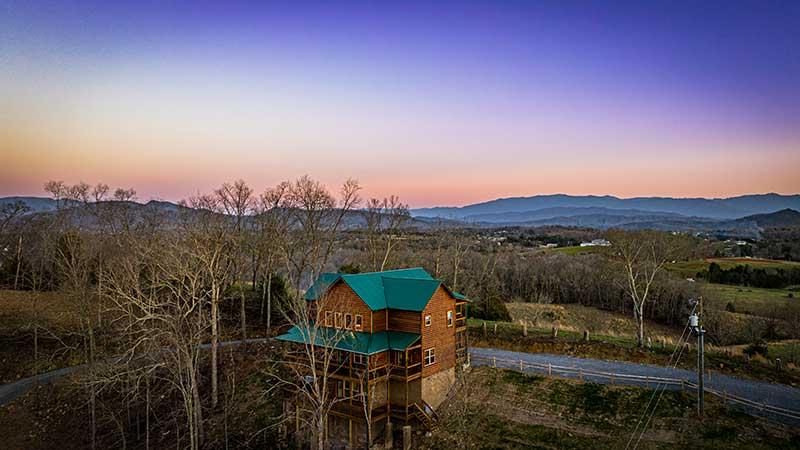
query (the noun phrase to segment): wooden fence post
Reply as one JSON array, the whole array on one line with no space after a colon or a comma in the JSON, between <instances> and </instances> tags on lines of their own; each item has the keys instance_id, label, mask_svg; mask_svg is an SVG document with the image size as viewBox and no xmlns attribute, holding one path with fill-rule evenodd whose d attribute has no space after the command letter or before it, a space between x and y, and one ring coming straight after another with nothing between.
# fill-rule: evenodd
<instances>
[{"instance_id":1,"label":"wooden fence post","mask_svg":"<svg viewBox=\"0 0 800 450\"><path fill-rule=\"evenodd\" d=\"M496 357L494 356L492 357L493 361L493 367L495 368L497 367L496 362Z\"/></svg>"},{"instance_id":2,"label":"wooden fence post","mask_svg":"<svg viewBox=\"0 0 800 450\"><path fill-rule=\"evenodd\" d=\"M524 372L523 363L523 361L520 357L519 365L520 371L523 372Z\"/></svg>"},{"instance_id":3,"label":"wooden fence post","mask_svg":"<svg viewBox=\"0 0 800 450\"><path fill-rule=\"evenodd\" d=\"M590 338L589 337L589 332L588 330L584 330L584 336L583 334L584 340L585 342L589 342Z\"/></svg>"},{"instance_id":4,"label":"wooden fence post","mask_svg":"<svg viewBox=\"0 0 800 450\"><path fill-rule=\"evenodd\" d=\"M558 330L557 327L553 326L552 329L552 338L554 339L558 338L557 337Z\"/></svg>"},{"instance_id":5,"label":"wooden fence post","mask_svg":"<svg viewBox=\"0 0 800 450\"><path fill-rule=\"evenodd\" d=\"M583 375L582 368L579 368L579 377L580 381L583 381Z\"/></svg>"},{"instance_id":6,"label":"wooden fence post","mask_svg":"<svg viewBox=\"0 0 800 450\"><path fill-rule=\"evenodd\" d=\"M494 326L494 334L497 335L497 324L495 321Z\"/></svg>"},{"instance_id":7,"label":"wooden fence post","mask_svg":"<svg viewBox=\"0 0 800 450\"><path fill-rule=\"evenodd\" d=\"M527 323L523 323L523 336L526 337L528 336L528 330Z\"/></svg>"},{"instance_id":8,"label":"wooden fence post","mask_svg":"<svg viewBox=\"0 0 800 450\"><path fill-rule=\"evenodd\" d=\"M548 376L551 376L552 374L552 368L551 363L548 363Z\"/></svg>"},{"instance_id":9,"label":"wooden fence post","mask_svg":"<svg viewBox=\"0 0 800 450\"><path fill-rule=\"evenodd\" d=\"M406 450L410 450L411 448L411 441L412 435L411 431L411 426L407 425L403 427L403 449Z\"/></svg>"}]
</instances>

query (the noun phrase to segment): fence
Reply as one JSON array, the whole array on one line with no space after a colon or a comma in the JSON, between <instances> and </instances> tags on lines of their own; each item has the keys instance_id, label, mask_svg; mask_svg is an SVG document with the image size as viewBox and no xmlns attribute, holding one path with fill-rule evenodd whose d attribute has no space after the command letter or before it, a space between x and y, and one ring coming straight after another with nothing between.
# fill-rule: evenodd
<instances>
[{"instance_id":1,"label":"fence","mask_svg":"<svg viewBox=\"0 0 800 450\"><path fill-rule=\"evenodd\" d=\"M610 384L633 384L679 386L682 391L688 388L697 391L697 384L688 380L680 378L645 376L586 370L579 367L573 367L548 364L533 363L522 360L514 360L494 357L478 356L473 355L470 360L477 365L505 368L526 372L533 370L545 373L549 376L577 376L581 381L592 378L599 380L609 380ZM729 393L704 386L704 392L717 396L726 404L731 403L738 404L764 412L795 420L800 421L800 411L791 410L751 400Z\"/></svg>"}]
</instances>

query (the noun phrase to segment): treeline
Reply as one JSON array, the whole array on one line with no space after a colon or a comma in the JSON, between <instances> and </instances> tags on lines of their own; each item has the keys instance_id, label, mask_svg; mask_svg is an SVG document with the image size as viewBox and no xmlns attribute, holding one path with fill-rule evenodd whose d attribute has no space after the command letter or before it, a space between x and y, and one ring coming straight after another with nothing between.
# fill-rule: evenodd
<instances>
[{"instance_id":1,"label":"treeline","mask_svg":"<svg viewBox=\"0 0 800 450\"><path fill-rule=\"evenodd\" d=\"M800 268L787 269L779 268L759 268L748 265L738 265L728 269L723 269L718 263L711 263L707 269L697 273L697 277L708 281L714 283L776 289L800 284Z\"/></svg>"}]
</instances>

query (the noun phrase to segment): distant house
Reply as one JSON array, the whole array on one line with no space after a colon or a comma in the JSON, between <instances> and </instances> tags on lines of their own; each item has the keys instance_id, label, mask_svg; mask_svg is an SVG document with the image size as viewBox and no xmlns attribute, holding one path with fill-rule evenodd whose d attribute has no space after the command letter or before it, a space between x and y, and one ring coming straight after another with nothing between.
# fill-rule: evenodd
<instances>
[{"instance_id":1,"label":"distant house","mask_svg":"<svg viewBox=\"0 0 800 450\"><path fill-rule=\"evenodd\" d=\"M589 242L583 242L579 245L582 247L600 246L604 247L612 245L610 244L612 243L605 239L595 239Z\"/></svg>"},{"instance_id":2,"label":"distant house","mask_svg":"<svg viewBox=\"0 0 800 450\"><path fill-rule=\"evenodd\" d=\"M329 439L354 447L365 446L367 426L371 426L373 438L382 433L387 423L422 425L430 429L437 421L435 410L444 400L455 380L457 364L466 360L467 350L466 314L467 298L449 288L420 267L390 271L355 274L322 273L305 295L305 299L315 305L315 316L326 332L343 334L343 339L314 343L336 349L338 365L329 369L329 377L336 384L333 394L346 401L336 402L329 415L327 429ZM294 327L276 339L297 344L308 344L306 334ZM371 423L367 423L363 400L371 398ZM369 374L364 385L365 372Z\"/></svg>"}]
</instances>

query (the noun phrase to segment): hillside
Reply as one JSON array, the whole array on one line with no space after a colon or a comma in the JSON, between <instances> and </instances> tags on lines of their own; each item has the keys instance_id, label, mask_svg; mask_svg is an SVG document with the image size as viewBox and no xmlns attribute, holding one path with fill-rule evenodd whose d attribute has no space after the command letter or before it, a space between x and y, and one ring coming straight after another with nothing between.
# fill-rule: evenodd
<instances>
[{"instance_id":1,"label":"hillside","mask_svg":"<svg viewBox=\"0 0 800 450\"><path fill-rule=\"evenodd\" d=\"M788 208L768 214L761 214L751 215L737 220L742 221L750 221L755 223L764 228L774 228L793 227L800 226L800 213L796 210Z\"/></svg>"}]
</instances>

